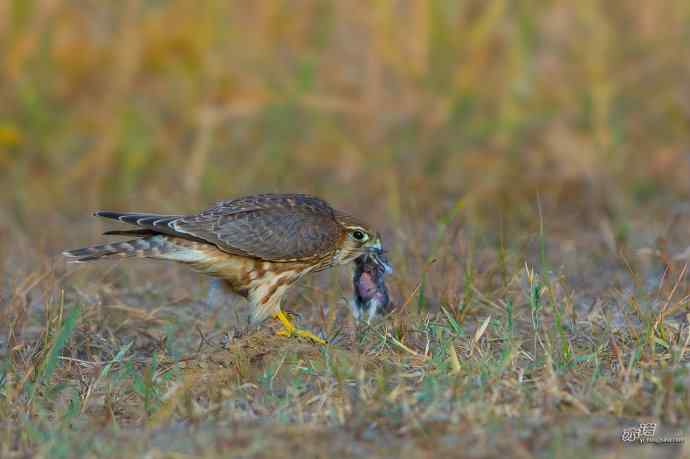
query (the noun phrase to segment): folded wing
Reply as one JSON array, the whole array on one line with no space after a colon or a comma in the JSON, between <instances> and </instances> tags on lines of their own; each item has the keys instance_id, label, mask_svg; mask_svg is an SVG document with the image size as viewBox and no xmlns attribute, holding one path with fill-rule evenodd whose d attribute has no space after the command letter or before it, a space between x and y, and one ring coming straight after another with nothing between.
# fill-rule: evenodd
<instances>
[{"instance_id":1,"label":"folded wing","mask_svg":"<svg viewBox=\"0 0 690 459\"><path fill-rule=\"evenodd\" d=\"M257 258L269 261L285 261L314 260L332 252L336 246L340 235L340 229L334 217L333 211L323 200L305 195L259 195L254 197L219 203L215 206L197 215L190 216L161 215L140 213L98 212L94 215L114 219L138 226L133 232L149 231L207 242L228 253Z\"/></svg>"}]
</instances>

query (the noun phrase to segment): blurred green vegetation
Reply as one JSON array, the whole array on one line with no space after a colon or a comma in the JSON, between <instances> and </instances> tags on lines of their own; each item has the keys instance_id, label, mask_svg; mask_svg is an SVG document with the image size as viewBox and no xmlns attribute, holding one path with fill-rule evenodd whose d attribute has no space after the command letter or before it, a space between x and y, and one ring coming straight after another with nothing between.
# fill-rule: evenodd
<instances>
[{"instance_id":1,"label":"blurred green vegetation","mask_svg":"<svg viewBox=\"0 0 690 459\"><path fill-rule=\"evenodd\" d=\"M373 202L371 212L383 210L391 218L462 198L468 212L532 208L537 191L547 205L606 209L664 197L686 197L690 189L688 156L690 4L685 0L657 2L534 0L511 2L505 0L340 2L316 0L247 2L166 0L143 1L8 0L0 4L0 205L23 219L50 209L69 214L83 213L85 207L115 206L178 211L199 207L215 199L260 191L307 191L341 202Z\"/></svg>"}]
</instances>

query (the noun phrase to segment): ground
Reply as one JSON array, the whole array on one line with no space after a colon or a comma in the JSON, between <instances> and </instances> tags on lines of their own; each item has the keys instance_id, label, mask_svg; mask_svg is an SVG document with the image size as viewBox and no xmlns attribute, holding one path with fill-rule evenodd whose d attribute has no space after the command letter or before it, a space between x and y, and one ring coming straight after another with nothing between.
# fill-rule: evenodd
<instances>
[{"instance_id":1,"label":"ground","mask_svg":"<svg viewBox=\"0 0 690 459\"><path fill-rule=\"evenodd\" d=\"M113 3L42 0L0 2L0 333L0 458L145 457L574 457L690 457L690 343L688 261L690 257L690 172L687 43L690 8L685 0L640 5L617 1L568 2L438 1L376 2L371 8L330 1L203 2L131 0ZM182 267L140 260L67 265L58 253L100 241L111 224L89 216L96 209L182 213L198 211L220 199L276 191L313 193L379 228L395 272L386 278L396 308L389 317L371 324L355 323L350 310L352 265L309 276L291 291L285 305L299 325L329 339L327 347L275 335L277 322L247 326L247 305Z\"/></svg>"},{"instance_id":2,"label":"ground","mask_svg":"<svg viewBox=\"0 0 690 459\"><path fill-rule=\"evenodd\" d=\"M3 429L3 457L20 457L30 451L52 457L95 454L116 457L149 454L153 457L290 456L298 452L304 456L426 457L429 453L481 457L500 455L559 457L623 454L627 457L679 457L685 443L670 446L627 444L621 440L624 429L644 423L657 423L655 438L686 438L688 408L688 339L686 266L683 260L663 265L664 257L650 249L617 257L604 242L580 227L571 238L549 238L547 223L543 233L517 244L525 250L476 249L463 277L455 299L429 293L450 283L447 251L453 246L472 246L460 228L444 230L436 257L420 263L420 274L393 273L388 281L398 306L390 317L373 325L355 324L348 308L350 267L309 280L291 296L288 305L302 325L324 334L331 343L326 347L274 335L280 326L270 321L257 328L246 326L246 307L240 299L207 294L208 283L183 270L140 261L71 266L54 259L39 272L23 278L9 302L15 327L24 333L3 338L2 416L15 420ZM406 248L391 243L393 265L404 266ZM48 300L33 284L61 294ZM634 232L644 238L643 227Z\"/></svg>"}]
</instances>

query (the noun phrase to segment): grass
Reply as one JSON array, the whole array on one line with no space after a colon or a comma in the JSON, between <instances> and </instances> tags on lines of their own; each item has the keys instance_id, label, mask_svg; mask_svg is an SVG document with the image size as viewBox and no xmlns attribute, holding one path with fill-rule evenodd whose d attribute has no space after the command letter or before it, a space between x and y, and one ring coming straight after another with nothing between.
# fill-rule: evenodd
<instances>
[{"instance_id":1,"label":"grass","mask_svg":"<svg viewBox=\"0 0 690 459\"><path fill-rule=\"evenodd\" d=\"M688 240L688 124L686 55L690 10L684 0L633 6L621 1L566 2L444 1L375 2L367 6L327 1L237 3L210 0L200 7L181 1L82 2L17 0L0 3L0 338L0 457L407 457L685 457L689 443L672 446L625 444L622 430L647 422L658 423L656 438L686 437L690 418ZM309 277L291 292L287 304L301 326L327 335L332 343L325 347L275 336L276 323L248 329L246 304L210 293L208 281L175 266L136 261L69 267L55 254L96 241L105 226L87 215L99 208L179 213L198 210L216 200L260 191L301 191L317 194L379 227L396 272L387 279L397 308L388 319L371 325L354 323L347 304L351 295L351 269L346 267Z\"/></svg>"},{"instance_id":2,"label":"grass","mask_svg":"<svg viewBox=\"0 0 690 459\"><path fill-rule=\"evenodd\" d=\"M627 447L619 440L623 429L647 421L657 422L666 433L685 432L689 412L687 296L685 264L674 264L652 291L606 288L589 304L578 298L583 291L570 286L565 268L560 274L539 271L528 265L510 271L508 283L491 287L487 272L465 278L464 291L473 293L455 303L438 299L432 288L422 291L422 273L413 280L394 275L390 282L401 304L391 318L371 326L354 324L346 308L299 307L304 323L328 333L333 344L323 347L274 335L277 324L269 323L257 330L248 330L231 318L227 308L207 308L202 286L197 285L179 301L172 285L195 285L194 275L167 269L167 275L181 278L155 287L157 293L133 292L144 273L155 284L155 268L149 263L120 264L113 269L103 266L68 271L60 264L51 268L64 294L48 300L31 313L17 343L10 345L2 365L0 409L6 422L2 431L3 457L15 457L29 452L50 457L160 455L289 455L297 451L310 455L419 455L452 453L462 446L473 455L513 454L567 457L589 454L660 454L672 446ZM312 280L289 303L338 304L329 284L345 284L349 273L346 269L335 279L328 275ZM434 270L439 262L428 266L427 282L434 286L448 282ZM110 297L130 296L129 304L115 304ZM95 288L100 301L75 286ZM542 256L550 261L564 258L546 251ZM610 278L627 274L622 263ZM546 234L543 246L552 245Z\"/></svg>"}]
</instances>

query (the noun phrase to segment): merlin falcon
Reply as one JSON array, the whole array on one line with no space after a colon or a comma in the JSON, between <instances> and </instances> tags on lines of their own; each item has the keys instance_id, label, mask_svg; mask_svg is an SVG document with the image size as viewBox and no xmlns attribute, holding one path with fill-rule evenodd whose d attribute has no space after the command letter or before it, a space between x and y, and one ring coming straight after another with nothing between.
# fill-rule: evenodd
<instances>
[{"instance_id":1,"label":"merlin falcon","mask_svg":"<svg viewBox=\"0 0 690 459\"><path fill-rule=\"evenodd\" d=\"M321 271L337 265L345 264L365 254L375 258L383 265L388 265L383 253L380 235L366 223L346 213L336 210L320 198L302 194L260 194L222 202L196 215L163 215L144 213L98 211L93 215L135 225L136 229L109 231L104 235L128 236L134 239L62 252L74 262L84 262L101 259L134 257L173 261L188 265L194 270L223 280L230 290L246 298L252 307L252 323L259 323L270 317L278 319L284 327L279 335L303 337L324 345L323 339L305 330L298 329L281 309L281 301L288 288L307 273Z\"/></svg>"}]
</instances>

